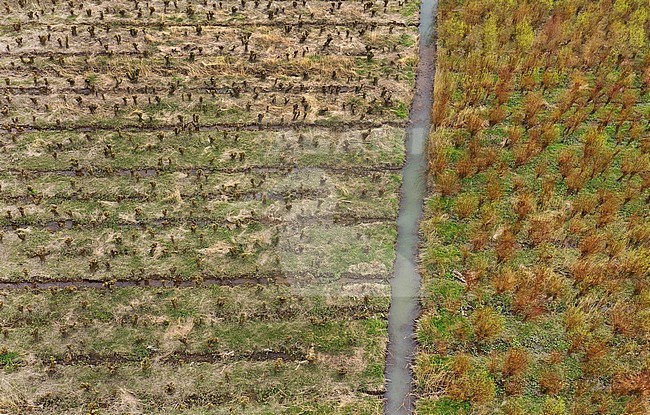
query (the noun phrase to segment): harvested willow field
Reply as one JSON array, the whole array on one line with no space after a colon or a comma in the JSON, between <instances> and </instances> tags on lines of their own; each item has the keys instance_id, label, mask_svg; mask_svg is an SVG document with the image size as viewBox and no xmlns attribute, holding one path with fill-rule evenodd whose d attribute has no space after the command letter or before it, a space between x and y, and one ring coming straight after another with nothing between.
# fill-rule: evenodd
<instances>
[{"instance_id":1,"label":"harvested willow field","mask_svg":"<svg viewBox=\"0 0 650 415\"><path fill-rule=\"evenodd\" d=\"M390 277L393 265L400 172L404 159L404 136L417 61L417 26L419 2L415 0L343 1L298 0L144 1L8 0L0 9L0 414L381 414Z\"/></svg>"},{"instance_id":2,"label":"harvested willow field","mask_svg":"<svg viewBox=\"0 0 650 415\"><path fill-rule=\"evenodd\" d=\"M438 52L433 115L435 127L429 146L430 177L433 187L421 228L425 236L422 258L425 304L418 328L419 354L416 366L420 414L505 414L509 415L618 414L641 415L650 413L650 35L649 2L642 0L577 0L561 1L441 0L438 18Z\"/></svg>"}]
</instances>

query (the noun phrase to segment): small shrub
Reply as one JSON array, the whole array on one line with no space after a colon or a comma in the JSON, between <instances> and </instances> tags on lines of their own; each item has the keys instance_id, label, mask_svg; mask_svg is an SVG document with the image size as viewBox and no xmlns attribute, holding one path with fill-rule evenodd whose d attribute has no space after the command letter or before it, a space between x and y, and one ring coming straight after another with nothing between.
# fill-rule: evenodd
<instances>
[{"instance_id":1,"label":"small shrub","mask_svg":"<svg viewBox=\"0 0 650 415\"><path fill-rule=\"evenodd\" d=\"M565 178L567 178L575 166L576 162L575 161L575 157L574 153L571 148L565 148L559 153L558 160L558 167L561 175Z\"/></svg>"},{"instance_id":2,"label":"small shrub","mask_svg":"<svg viewBox=\"0 0 650 415\"><path fill-rule=\"evenodd\" d=\"M496 386L493 380L487 372L480 372L470 378L470 382L471 388L470 401L478 405L488 404L494 400L496 396Z\"/></svg>"},{"instance_id":3,"label":"small shrub","mask_svg":"<svg viewBox=\"0 0 650 415\"><path fill-rule=\"evenodd\" d=\"M512 291L515 287L517 283L517 277L515 272L510 268L503 268L500 272L496 273L492 280L492 285L495 290L497 294L501 294Z\"/></svg>"},{"instance_id":4,"label":"small shrub","mask_svg":"<svg viewBox=\"0 0 650 415\"><path fill-rule=\"evenodd\" d=\"M532 319L542 314L545 310L544 297L543 299L541 288L538 283L532 280L522 281L515 293L512 304L513 310L528 320Z\"/></svg>"},{"instance_id":5,"label":"small shrub","mask_svg":"<svg viewBox=\"0 0 650 415\"><path fill-rule=\"evenodd\" d=\"M565 415L569 412L567 412L565 401L560 398L554 398L548 397L544 402L542 406L542 410L541 415Z\"/></svg>"},{"instance_id":6,"label":"small shrub","mask_svg":"<svg viewBox=\"0 0 650 415\"><path fill-rule=\"evenodd\" d=\"M577 168L569 171L565 177L565 183L569 192L570 193L575 194L584 188L589 178L581 169Z\"/></svg>"},{"instance_id":7,"label":"small shrub","mask_svg":"<svg viewBox=\"0 0 650 415\"><path fill-rule=\"evenodd\" d=\"M540 388L543 393L551 395L555 395L561 392L564 388L564 378L559 367L555 366L556 367L546 367L541 370L539 377L539 382Z\"/></svg>"},{"instance_id":8,"label":"small shrub","mask_svg":"<svg viewBox=\"0 0 650 415\"><path fill-rule=\"evenodd\" d=\"M528 215L534 211L535 207L534 195L530 193L524 193L517 196L515 200L513 208L519 219L522 220Z\"/></svg>"},{"instance_id":9,"label":"small shrub","mask_svg":"<svg viewBox=\"0 0 650 415\"><path fill-rule=\"evenodd\" d=\"M471 319L474 331L474 335L478 342L482 343L487 342L496 338L503 332L505 324L504 318L499 313L493 309L488 307L484 307L477 310L473 313Z\"/></svg>"},{"instance_id":10,"label":"small shrub","mask_svg":"<svg viewBox=\"0 0 650 415\"><path fill-rule=\"evenodd\" d=\"M521 127L515 126L511 126L506 129L507 134L507 138L505 143L507 147L511 148L517 144L520 140L524 133L524 131Z\"/></svg>"},{"instance_id":11,"label":"small shrub","mask_svg":"<svg viewBox=\"0 0 650 415\"><path fill-rule=\"evenodd\" d=\"M490 175L486 183L485 189L485 193L487 197L490 201L496 201L500 199L503 195L504 191L503 186L499 178L494 175Z\"/></svg>"},{"instance_id":12,"label":"small shrub","mask_svg":"<svg viewBox=\"0 0 650 415\"><path fill-rule=\"evenodd\" d=\"M480 251L486 248L489 240L489 233L483 229L477 228L471 232L470 241L472 248L472 250L476 251Z\"/></svg>"},{"instance_id":13,"label":"small shrub","mask_svg":"<svg viewBox=\"0 0 650 415\"><path fill-rule=\"evenodd\" d=\"M477 211L479 204L479 200L478 196L471 194L464 194L457 197L455 202L454 209L455 214L461 219L465 219L473 215Z\"/></svg>"},{"instance_id":14,"label":"small shrub","mask_svg":"<svg viewBox=\"0 0 650 415\"><path fill-rule=\"evenodd\" d=\"M519 400L513 399L509 399L504 402L503 407L503 411L504 415L526 415L528 413ZM506 393L508 393L508 384L506 384Z\"/></svg>"},{"instance_id":15,"label":"small shrub","mask_svg":"<svg viewBox=\"0 0 650 415\"><path fill-rule=\"evenodd\" d=\"M480 405L486 404L494 400L496 396L496 386L493 380L487 371L475 368L466 372L461 376L455 377L448 389L448 394L452 399L460 401L468 401L473 404Z\"/></svg>"},{"instance_id":16,"label":"small shrub","mask_svg":"<svg viewBox=\"0 0 650 415\"><path fill-rule=\"evenodd\" d=\"M530 222L529 233L529 238L533 246L537 246L552 239L553 226L554 218L545 215L531 218L529 224Z\"/></svg>"},{"instance_id":17,"label":"small shrub","mask_svg":"<svg viewBox=\"0 0 650 415\"><path fill-rule=\"evenodd\" d=\"M501 106L494 107L490 112L489 117L489 126L493 126L500 123L500 122L504 121L507 116L507 112L505 106L501 105Z\"/></svg>"},{"instance_id":18,"label":"small shrub","mask_svg":"<svg viewBox=\"0 0 650 415\"><path fill-rule=\"evenodd\" d=\"M455 170L460 178L465 178L470 177L476 172L476 168L473 160L468 157L464 157L457 162L455 166Z\"/></svg>"},{"instance_id":19,"label":"small shrub","mask_svg":"<svg viewBox=\"0 0 650 415\"><path fill-rule=\"evenodd\" d=\"M510 228L506 228L498 237L495 249L497 257L499 261L506 261L511 258L514 254L516 247L516 240L514 234Z\"/></svg>"},{"instance_id":20,"label":"small shrub","mask_svg":"<svg viewBox=\"0 0 650 415\"><path fill-rule=\"evenodd\" d=\"M452 171L446 171L437 177L436 183L436 187L440 194L444 196L450 196L454 195L458 193L460 189L460 181L457 174Z\"/></svg>"},{"instance_id":21,"label":"small shrub","mask_svg":"<svg viewBox=\"0 0 650 415\"><path fill-rule=\"evenodd\" d=\"M459 353L454 356L452 362L451 368L453 373L456 377L460 377L464 376L468 373L472 366L472 359L471 355L463 353Z\"/></svg>"},{"instance_id":22,"label":"small shrub","mask_svg":"<svg viewBox=\"0 0 650 415\"><path fill-rule=\"evenodd\" d=\"M506 377L518 376L522 374L527 370L530 363L530 357L527 351L523 349L519 348L510 348L506 354L503 365L502 372L503 376Z\"/></svg>"},{"instance_id":23,"label":"small shrub","mask_svg":"<svg viewBox=\"0 0 650 415\"><path fill-rule=\"evenodd\" d=\"M583 238L580 242L578 247L580 251L582 257L585 257L596 254L601 253L604 249L606 245L606 241L603 235L595 233L591 233Z\"/></svg>"},{"instance_id":24,"label":"small shrub","mask_svg":"<svg viewBox=\"0 0 650 415\"><path fill-rule=\"evenodd\" d=\"M586 193L582 193L575 197L572 203L572 214L574 215L578 214L582 216L593 213L596 209L598 205L598 200L594 194Z\"/></svg>"}]
</instances>

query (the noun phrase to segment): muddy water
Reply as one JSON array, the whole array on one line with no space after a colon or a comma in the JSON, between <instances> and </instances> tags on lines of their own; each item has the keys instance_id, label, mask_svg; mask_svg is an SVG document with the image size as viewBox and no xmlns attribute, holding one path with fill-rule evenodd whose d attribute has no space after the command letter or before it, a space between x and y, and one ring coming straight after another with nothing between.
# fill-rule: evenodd
<instances>
[{"instance_id":1,"label":"muddy water","mask_svg":"<svg viewBox=\"0 0 650 415\"><path fill-rule=\"evenodd\" d=\"M402 186L398 224L397 253L391 285L392 297L389 313L388 330L389 341L387 353L385 406L384 413L390 415L412 414L414 406L412 364L416 348L414 333L415 321L419 314L420 276L418 270L417 256L419 240L418 233L418 224L422 214L424 198L426 194L426 160L425 147L431 123L431 113L434 77L435 73L435 42L434 38L435 18L438 0L422 0L420 13L419 36L419 63L416 80L414 101L411 109L406 141L406 163L402 171Z\"/></svg>"}]
</instances>

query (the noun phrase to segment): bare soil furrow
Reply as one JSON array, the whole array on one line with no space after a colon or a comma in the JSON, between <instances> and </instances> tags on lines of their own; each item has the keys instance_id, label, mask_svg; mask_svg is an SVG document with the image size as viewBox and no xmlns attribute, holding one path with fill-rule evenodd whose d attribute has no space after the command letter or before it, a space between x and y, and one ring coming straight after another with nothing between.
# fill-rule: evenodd
<instances>
[{"instance_id":1,"label":"bare soil furrow","mask_svg":"<svg viewBox=\"0 0 650 415\"><path fill-rule=\"evenodd\" d=\"M364 217L345 213L305 216L299 215L294 218L289 218L255 217L235 221L227 219L217 220L197 216L185 217L172 217L132 222L107 220L103 222L88 223L65 219L56 221L38 222L29 222L28 219L22 222L11 222L0 227L3 231L13 231L26 228L37 229L46 229L51 232L74 229L85 230L95 230L107 228L136 228L141 229L154 228L165 228L181 224L192 225L199 227L208 227L217 226L221 227L234 226L241 227L255 223L269 226L290 223L297 223L305 225L322 224L370 224L396 221L396 217Z\"/></svg>"},{"instance_id":2,"label":"bare soil furrow","mask_svg":"<svg viewBox=\"0 0 650 415\"><path fill-rule=\"evenodd\" d=\"M408 124L404 121L390 121L386 122L366 121L348 121L344 122L323 120L319 122L271 123L238 123L196 124L191 122L177 125L171 124L153 124L144 123L140 125L134 124L116 126L103 123L96 125L41 125L19 124L5 124L0 126L0 132L13 133L36 131L52 131L61 132L65 131L86 132L94 132L98 130L130 132L155 131L243 131L272 131L295 130L314 128L328 128L334 131L342 131L352 129L380 128L382 126L403 127Z\"/></svg>"},{"instance_id":3,"label":"bare soil furrow","mask_svg":"<svg viewBox=\"0 0 650 415\"><path fill-rule=\"evenodd\" d=\"M310 272L291 272L281 271L266 273L234 275L224 275L216 276L207 271L191 280L181 276L169 276L153 275L143 276L136 279L116 279L108 281L102 281L90 279L76 279L72 280L60 279L46 279L39 276L31 276L28 280L16 281L6 281L0 282L0 290L33 289L40 290L63 289L106 289L132 287L146 287L155 288L159 287L180 288L205 287L214 285L231 287L257 285L289 285L298 283L304 280L329 281L334 280L338 283L353 283L357 282L376 283L386 283L389 276L380 274L367 274L343 273L339 276L329 273L320 271Z\"/></svg>"},{"instance_id":4,"label":"bare soil furrow","mask_svg":"<svg viewBox=\"0 0 650 415\"><path fill-rule=\"evenodd\" d=\"M276 166L269 166L254 165L238 168L217 168L208 166L182 169L146 167L143 166L136 169L114 169L110 170L97 168L93 169L59 170L12 169L0 170L0 174L13 174L28 177L35 175L52 174L65 176L80 177L88 176L97 177L128 176L152 177L161 173L180 172L194 176L200 171L202 175L207 175L213 173L246 173L267 172L271 173L280 172L290 172L298 170L322 170L330 172L346 173L352 175L368 175L375 172L398 171L402 168L402 165L396 165L388 164L384 165L356 166L343 166L324 165L302 166L287 164Z\"/></svg>"}]
</instances>

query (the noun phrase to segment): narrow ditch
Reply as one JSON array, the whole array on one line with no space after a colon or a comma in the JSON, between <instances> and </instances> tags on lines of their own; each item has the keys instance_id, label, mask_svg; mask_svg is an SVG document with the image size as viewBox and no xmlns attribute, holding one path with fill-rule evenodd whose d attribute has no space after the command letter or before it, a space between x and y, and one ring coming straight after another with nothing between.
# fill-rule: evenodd
<instances>
[{"instance_id":1,"label":"narrow ditch","mask_svg":"<svg viewBox=\"0 0 650 415\"><path fill-rule=\"evenodd\" d=\"M218 167L204 166L189 168L166 166L162 168L152 167L141 167L137 169L117 168L90 168L62 169L18 169L14 168L0 169L0 174L17 175L27 178L39 175L54 175L74 177L95 177L99 178L119 176L135 177L137 179L158 176L165 174L183 173L192 176L204 176L212 174L265 173L274 174L292 174L296 170L319 170L334 174L346 174L358 176L366 176L376 173L381 173L397 171L401 169L401 165L387 163L374 165L356 165L340 166L327 164L303 166L296 164L286 163L282 165L250 165L243 167Z\"/></svg>"},{"instance_id":2,"label":"narrow ditch","mask_svg":"<svg viewBox=\"0 0 650 415\"><path fill-rule=\"evenodd\" d=\"M197 24L204 27L246 28L269 27L281 27L285 28L289 25L299 29L303 27L314 27L318 28L323 27L359 28L376 27L411 27L416 23L392 21L387 22L367 20L333 21L324 19L316 20L289 19L283 20L266 21L244 20L240 22L227 21L217 22L208 20L198 21L192 24L185 23L156 21L145 21L123 20L119 20L111 20L104 24L98 24L95 22L74 22L78 26L93 26L99 29L114 28L120 28L143 27L163 30L163 29L184 27L195 28ZM41 23L36 21L21 22L22 27L27 29L37 27ZM0 24L0 30L5 29L13 29L13 26L8 24ZM62 24L61 27L68 27Z\"/></svg>"},{"instance_id":3,"label":"narrow ditch","mask_svg":"<svg viewBox=\"0 0 650 415\"><path fill-rule=\"evenodd\" d=\"M396 218L388 216L364 216L348 213L328 213L317 215L303 215L298 213L295 218L277 218L269 216L254 216L237 220L230 220L226 218L207 218L194 216L188 217L167 217L134 221L133 222L108 220L102 221L76 221L69 219L42 221L30 221L12 222L2 225L0 220L0 231L15 232L21 229L44 229L50 232L56 232L75 229L83 230L114 229L118 228L127 229L140 229L145 230L151 228L167 229L178 226L194 226L198 228L228 227L232 229L242 228L257 224L262 224L266 226L281 225L305 225L321 226L344 225L377 224L389 222L394 222Z\"/></svg>"},{"instance_id":4,"label":"narrow ditch","mask_svg":"<svg viewBox=\"0 0 650 415\"><path fill-rule=\"evenodd\" d=\"M215 285L232 287L239 286L270 285L282 285L296 287L313 280L320 281L331 281L341 284L352 284L360 281L381 284L387 281L387 275L379 274L363 274L348 272L337 274L315 271L300 271L292 272L270 271L236 275L215 275L208 273L193 279L178 275L151 275L136 277L132 276L111 280L75 279L54 279L38 276L31 276L21 281L0 281L0 290L11 290L30 289L39 290L62 289L104 289L138 287L161 288L185 288L206 287Z\"/></svg>"},{"instance_id":5,"label":"narrow ditch","mask_svg":"<svg viewBox=\"0 0 650 415\"><path fill-rule=\"evenodd\" d=\"M415 322L420 312L420 277L418 268L419 222L422 215L424 199L427 191L426 180L426 158L425 147L431 123L431 114L435 68L435 16L439 0L421 0L419 31L419 58L413 103L411 108L406 140L406 162L402 171L402 183L398 221L397 252L391 284L391 302L388 321L388 345L385 370L386 386L384 413L388 415L407 415L413 413L415 404L413 389L413 376L412 365L416 350Z\"/></svg>"},{"instance_id":6,"label":"narrow ditch","mask_svg":"<svg viewBox=\"0 0 650 415\"><path fill-rule=\"evenodd\" d=\"M239 361L261 362L281 359L287 362L295 362L306 361L306 354L300 351L284 351L263 350L243 353L227 352L177 352L165 355L161 354L153 354L145 358L159 363L177 366L188 363L225 363ZM51 367L81 365L97 366L106 365L122 365L133 364L142 362L143 357L131 355L121 355L116 353L103 355L94 353L82 353L80 354L70 354L63 356L51 356L39 359L42 365Z\"/></svg>"},{"instance_id":7,"label":"narrow ditch","mask_svg":"<svg viewBox=\"0 0 650 415\"><path fill-rule=\"evenodd\" d=\"M60 132L78 132L95 133L99 131L122 132L149 132L172 131L176 133L189 132L224 131L228 132L249 131L298 131L317 128L328 129L334 132L340 132L354 130L379 128L387 126L402 128L405 122L400 120L380 122L363 120L337 121L323 119L312 122L297 121L293 122L269 122L265 123L245 122L227 122L208 124L200 124L192 122L186 122L179 124L160 124L143 121L139 124L126 124L118 125L105 123L96 125L90 124L48 124L42 125L20 124L0 124L0 133Z\"/></svg>"}]
</instances>

